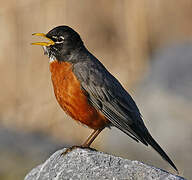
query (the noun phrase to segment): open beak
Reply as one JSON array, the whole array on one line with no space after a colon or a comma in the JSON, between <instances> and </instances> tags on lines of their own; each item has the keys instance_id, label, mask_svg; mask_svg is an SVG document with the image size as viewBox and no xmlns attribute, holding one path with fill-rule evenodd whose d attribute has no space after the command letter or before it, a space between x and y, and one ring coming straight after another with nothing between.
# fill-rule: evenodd
<instances>
[{"instance_id":1,"label":"open beak","mask_svg":"<svg viewBox=\"0 0 192 180\"><path fill-rule=\"evenodd\" d=\"M46 36L44 33L34 33L31 35L40 36L44 38L48 39L48 42L40 42L30 43L33 45L48 46L53 45L56 43L54 41L47 37Z\"/></svg>"}]
</instances>

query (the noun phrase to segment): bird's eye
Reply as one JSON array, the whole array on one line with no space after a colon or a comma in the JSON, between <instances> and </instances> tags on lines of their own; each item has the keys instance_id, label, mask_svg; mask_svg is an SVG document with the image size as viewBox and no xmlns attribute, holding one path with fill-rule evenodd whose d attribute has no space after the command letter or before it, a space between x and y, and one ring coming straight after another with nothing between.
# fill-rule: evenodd
<instances>
[{"instance_id":1,"label":"bird's eye","mask_svg":"<svg viewBox=\"0 0 192 180\"><path fill-rule=\"evenodd\" d=\"M59 36L58 38L58 42L63 42L64 41L64 37L63 36Z\"/></svg>"},{"instance_id":2,"label":"bird's eye","mask_svg":"<svg viewBox=\"0 0 192 180\"><path fill-rule=\"evenodd\" d=\"M52 36L52 37L56 44L60 44L64 42L64 37L62 36L57 37L59 36Z\"/></svg>"}]
</instances>

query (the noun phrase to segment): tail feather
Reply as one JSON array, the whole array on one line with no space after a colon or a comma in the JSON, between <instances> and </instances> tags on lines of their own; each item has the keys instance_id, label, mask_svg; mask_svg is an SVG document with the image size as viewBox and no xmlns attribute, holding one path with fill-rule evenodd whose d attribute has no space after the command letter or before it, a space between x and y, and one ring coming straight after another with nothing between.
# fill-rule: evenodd
<instances>
[{"instance_id":1,"label":"tail feather","mask_svg":"<svg viewBox=\"0 0 192 180\"><path fill-rule=\"evenodd\" d=\"M153 147L152 148L156 150L164 160L166 160L177 172L178 173L179 173L178 170L172 161L168 156L163 150L160 146L153 138L150 134L151 133L147 132L144 138L149 145Z\"/></svg>"}]
</instances>

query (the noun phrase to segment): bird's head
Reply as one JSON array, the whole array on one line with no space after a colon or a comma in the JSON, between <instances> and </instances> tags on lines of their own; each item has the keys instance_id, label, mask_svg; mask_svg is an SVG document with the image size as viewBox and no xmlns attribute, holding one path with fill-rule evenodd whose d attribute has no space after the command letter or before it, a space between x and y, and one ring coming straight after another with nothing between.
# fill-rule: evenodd
<instances>
[{"instance_id":1,"label":"bird's head","mask_svg":"<svg viewBox=\"0 0 192 180\"><path fill-rule=\"evenodd\" d=\"M42 33L35 33L32 35L39 36L40 36L48 40L47 42L36 42L31 44L34 45L38 45L42 46L46 55L48 55L51 60L57 59L59 61L68 61L73 57L75 53L83 47L84 47L83 42L80 37L78 33L76 32L71 28L67 26L58 26L53 29L46 34Z\"/></svg>"}]
</instances>

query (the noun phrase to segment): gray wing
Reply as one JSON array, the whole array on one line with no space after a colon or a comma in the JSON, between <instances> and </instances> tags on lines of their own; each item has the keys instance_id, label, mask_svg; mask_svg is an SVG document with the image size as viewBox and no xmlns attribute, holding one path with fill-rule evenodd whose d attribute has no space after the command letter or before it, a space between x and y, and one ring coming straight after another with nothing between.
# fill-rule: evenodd
<instances>
[{"instance_id":1,"label":"gray wing","mask_svg":"<svg viewBox=\"0 0 192 180\"><path fill-rule=\"evenodd\" d=\"M93 63L91 62L87 62L75 65L73 70L76 75L80 81L82 89L84 89L87 94L88 99L92 106L93 106L104 114L105 117L115 126L135 140L140 141L147 145L147 143L142 136L142 131L145 131L145 127L141 117L141 115L135 103L129 94L125 90L117 80L107 71L101 63L97 61Z\"/></svg>"}]
</instances>

